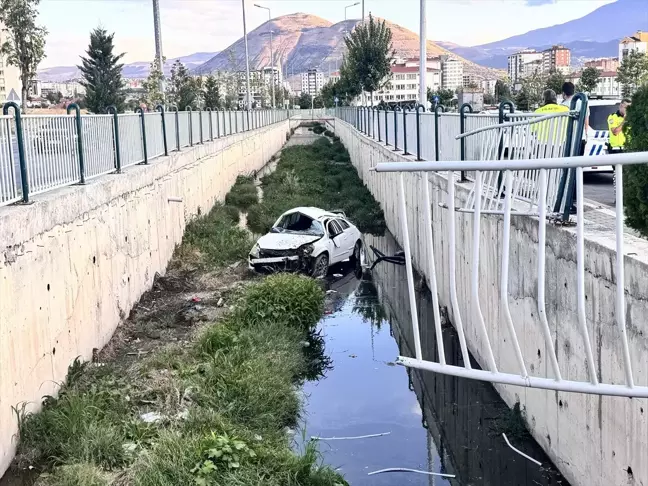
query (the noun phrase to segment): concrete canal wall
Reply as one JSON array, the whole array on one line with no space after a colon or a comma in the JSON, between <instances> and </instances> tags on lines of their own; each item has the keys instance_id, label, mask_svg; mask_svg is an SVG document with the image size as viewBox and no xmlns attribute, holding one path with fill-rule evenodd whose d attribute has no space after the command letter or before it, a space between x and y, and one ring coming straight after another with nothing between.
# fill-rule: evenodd
<instances>
[{"instance_id":1,"label":"concrete canal wall","mask_svg":"<svg viewBox=\"0 0 648 486\"><path fill-rule=\"evenodd\" d=\"M528 429L573 486L648 485L648 400L597 396L497 385L496 389L510 407L519 402L525 413ZM587 381L587 366L577 313L577 282L575 236L574 229L548 225L547 230L546 286L547 315L555 342L559 364L564 379ZM601 382L624 383L620 336L615 320L614 236L592 225L586 227L586 276L585 280L587 319L596 364ZM552 376L537 311L537 218L515 217L512 224L510 246L509 305L528 371L532 375ZM433 234L440 302L445 307L452 322L456 321L450 304L448 228L448 217L456 216L457 288L460 310L470 351L482 366L486 364L484 343L472 319L470 294L472 238L472 214L452 213L437 204L446 201L447 181L444 174L429 173L427 177L432 199ZM498 368L502 371L514 373L519 371L500 305L500 280L502 225L501 216L483 216L481 226L479 293L480 302ZM375 198L381 203L389 229L402 244L403 236L398 209L398 174L371 172L370 168L379 162L415 160L360 134L350 125L339 120L329 120L330 124L350 152L352 162ZM625 284L627 301L626 314L635 384L648 384L648 243L628 235ZM408 219L414 265L423 274L427 273L422 187L426 180L419 172L404 175ZM467 184L456 184L456 206L462 206L470 192ZM433 322L427 319L420 327L433 326Z\"/></svg>"},{"instance_id":2,"label":"concrete canal wall","mask_svg":"<svg viewBox=\"0 0 648 486\"><path fill-rule=\"evenodd\" d=\"M288 132L299 122L285 121L263 128L230 136L190 148L153 161L150 165L130 167L121 174L106 175L83 186L71 186L34 197L33 205L0 207L0 396L0 477L9 465L15 451L17 423L12 407L28 402L28 410L35 410L43 396L55 394L59 383L64 380L70 363L77 357L89 360L95 348L101 349L110 339L117 326L144 292L150 288L156 273L163 274L176 246L181 242L187 222L211 209L216 201L222 201L238 175L261 169L286 141Z\"/></svg>"}]
</instances>

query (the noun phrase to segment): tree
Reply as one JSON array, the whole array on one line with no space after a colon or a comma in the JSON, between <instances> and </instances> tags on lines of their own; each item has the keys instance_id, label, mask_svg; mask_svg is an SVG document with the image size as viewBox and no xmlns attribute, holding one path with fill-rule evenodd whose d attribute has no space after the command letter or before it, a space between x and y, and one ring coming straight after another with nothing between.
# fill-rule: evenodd
<instances>
[{"instance_id":1,"label":"tree","mask_svg":"<svg viewBox=\"0 0 648 486\"><path fill-rule=\"evenodd\" d=\"M377 22L370 14L369 22L365 22L356 27L345 39L347 50L347 68L355 70L355 76L363 90L370 93L370 97L373 101L373 93L381 88L389 79L395 52L392 45L392 31L386 26L385 21Z\"/></svg>"},{"instance_id":2,"label":"tree","mask_svg":"<svg viewBox=\"0 0 648 486\"><path fill-rule=\"evenodd\" d=\"M190 76L188 70L180 61L176 61L171 68L171 77L169 91L170 100L177 105L178 109L183 110L188 107L194 108L198 108L200 103L201 89L202 85L201 78L194 78Z\"/></svg>"},{"instance_id":3,"label":"tree","mask_svg":"<svg viewBox=\"0 0 648 486\"><path fill-rule=\"evenodd\" d=\"M61 92L51 92L47 93L46 98L51 104L55 104L55 105L60 103L63 97Z\"/></svg>"},{"instance_id":4,"label":"tree","mask_svg":"<svg viewBox=\"0 0 648 486\"><path fill-rule=\"evenodd\" d=\"M143 88L145 91L145 96L143 100L149 108L154 108L159 104L164 103L164 95L160 88L164 77L163 72L159 65L158 59L157 58L151 63L148 77L143 83ZM167 59L165 58L163 62Z\"/></svg>"},{"instance_id":5,"label":"tree","mask_svg":"<svg viewBox=\"0 0 648 486\"><path fill-rule=\"evenodd\" d=\"M551 89L558 95L562 93L563 85L566 80L564 75L561 72L557 71L549 75L546 81L546 88Z\"/></svg>"},{"instance_id":6,"label":"tree","mask_svg":"<svg viewBox=\"0 0 648 486\"><path fill-rule=\"evenodd\" d=\"M546 85L546 81L543 75L539 73L534 73L522 79L522 87L516 98L516 104L520 109L528 111L535 109L543 102L543 92Z\"/></svg>"},{"instance_id":7,"label":"tree","mask_svg":"<svg viewBox=\"0 0 648 486\"><path fill-rule=\"evenodd\" d=\"M497 103L507 100L511 100L511 94L509 86L504 80L498 79L495 85L495 99Z\"/></svg>"},{"instance_id":8,"label":"tree","mask_svg":"<svg viewBox=\"0 0 648 486\"><path fill-rule=\"evenodd\" d=\"M489 93L484 93L484 99L483 97L484 103L484 104L489 105L493 105L497 103L494 95L493 95Z\"/></svg>"},{"instance_id":9,"label":"tree","mask_svg":"<svg viewBox=\"0 0 648 486\"><path fill-rule=\"evenodd\" d=\"M622 61L617 71L617 81L621 84L624 96L630 96L642 85L648 82L648 55L632 49Z\"/></svg>"},{"instance_id":10,"label":"tree","mask_svg":"<svg viewBox=\"0 0 648 486\"><path fill-rule=\"evenodd\" d=\"M435 96L439 98L439 104L440 104L446 107L449 106L454 98L455 93L449 89L444 89L440 88L433 92L429 87L427 91L427 95L428 101L432 104L434 104L434 98Z\"/></svg>"},{"instance_id":11,"label":"tree","mask_svg":"<svg viewBox=\"0 0 648 486\"><path fill-rule=\"evenodd\" d=\"M312 99L311 95L303 91L296 101L296 105L297 103L301 109L309 109L313 106L311 104L313 100Z\"/></svg>"},{"instance_id":12,"label":"tree","mask_svg":"<svg viewBox=\"0 0 648 486\"><path fill-rule=\"evenodd\" d=\"M0 53L6 56L8 65L16 66L20 70L22 110L26 110L29 82L35 78L38 65L45 58L45 38L48 32L45 28L36 24L38 0L0 0L0 21L7 33L6 40L0 46Z\"/></svg>"},{"instance_id":13,"label":"tree","mask_svg":"<svg viewBox=\"0 0 648 486\"><path fill-rule=\"evenodd\" d=\"M86 53L88 57L81 57L82 65L78 67L84 76L80 84L86 88L86 101L89 111L93 113L105 113L106 108L111 105L115 105L118 111L123 111L125 103L124 87L121 73L123 66L120 61L124 54L115 55L113 52L114 48L113 40L114 34L109 35L105 29L99 27L93 30L90 35L90 44Z\"/></svg>"},{"instance_id":14,"label":"tree","mask_svg":"<svg viewBox=\"0 0 648 486\"><path fill-rule=\"evenodd\" d=\"M637 230L644 236L648 236L648 164L639 164L635 165L628 165L623 168L624 203L627 225ZM625 119L624 130L626 137L626 150L636 152L648 151L648 85L643 85L637 90L632 98L632 105L628 107Z\"/></svg>"},{"instance_id":15,"label":"tree","mask_svg":"<svg viewBox=\"0 0 648 486\"><path fill-rule=\"evenodd\" d=\"M600 78L600 74L599 70L593 67L588 67L583 70L580 80L578 84L578 91L589 93L592 93L596 88L598 84Z\"/></svg>"},{"instance_id":16,"label":"tree","mask_svg":"<svg viewBox=\"0 0 648 486\"><path fill-rule=\"evenodd\" d=\"M219 84L214 75L209 75L206 80L204 86L203 96L204 102L206 108L216 109L220 109L222 106L222 98Z\"/></svg>"}]
</instances>

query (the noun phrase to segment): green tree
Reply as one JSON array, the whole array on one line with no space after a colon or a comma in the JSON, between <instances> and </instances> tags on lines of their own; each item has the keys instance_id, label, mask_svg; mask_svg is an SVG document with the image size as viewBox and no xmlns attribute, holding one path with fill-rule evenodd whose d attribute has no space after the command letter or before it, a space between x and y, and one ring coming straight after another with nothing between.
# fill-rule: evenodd
<instances>
[{"instance_id":1,"label":"green tree","mask_svg":"<svg viewBox=\"0 0 648 486\"><path fill-rule=\"evenodd\" d=\"M628 165L623 168L624 203L627 225L639 231L644 237L648 236L648 164L639 164L637 165ZM628 107L625 119L624 131L626 135L626 150L636 152L648 151L648 84L639 87L632 98L632 105Z\"/></svg>"},{"instance_id":2,"label":"green tree","mask_svg":"<svg viewBox=\"0 0 648 486\"><path fill-rule=\"evenodd\" d=\"M177 106L179 110L183 110L190 106L193 109L199 107L200 101L202 83L200 78L194 78L190 76L188 70L180 61L176 61L171 68L171 76L169 90L169 96L171 101Z\"/></svg>"},{"instance_id":3,"label":"green tree","mask_svg":"<svg viewBox=\"0 0 648 486\"><path fill-rule=\"evenodd\" d=\"M548 76L546 80L546 89L552 89L558 96L562 91L563 85L566 80L564 75L561 72L557 71Z\"/></svg>"},{"instance_id":4,"label":"green tree","mask_svg":"<svg viewBox=\"0 0 648 486\"><path fill-rule=\"evenodd\" d=\"M220 86L215 76L209 75L206 79L204 85L203 95L204 103L206 108L216 109L220 109L222 106L222 97L221 93Z\"/></svg>"},{"instance_id":5,"label":"green tree","mask_svg":"<svg viewBox=\"0 0 648 486\"><path fill-rule=\"evenodd\" d=\"M343 59L340 69L340 79L336 84L336 94L343 104L349 104L351 101L362 93L362 86L358 76L358 71L352 66L351 62L346 55Z\"/></svg>"},{"instance_id":6,"label":"green tree","mask_svg":"<svg viewBox=\"0 0 648 486\"><path fill-rule=\"evenodd\" d=\"M488 105L492 105L496 104L496 101L495 96L489 93L484 93L484 104Z\"/></svg>"},{"instance_id":7,"label":"green tree","mask_svg":"<svg viewBox=\"0 0 648 486\"><path fill-rule=\"evenodd\" d=\"M623 59L617 71L617 81L621 84L624 96L630 96L642 85L648 82L648 55L635 50L633 50Z\"/></svg>"},{"instance_id":8,"label":"green tree","mask_svg":"<svg viewBox=\"0 0 648 486\"><path fill-rule=\"evenodd\" d=\"M36 24L38 12L37 10L40 0L0 0L0 21L6 31L5 41L0 45L0 53L5 56L9 65L15 66L20 70L22 111L26 110L29 82L35 78L38 66L45 56L45 38L48 32L45 28Z\"/></svg>"},{"instance_id":9,"label":"green tree","mask_svg":"<svg viewBox=\"0 0 648 486\"><path fill-rule=\"evenodd\" d=\"M495 99L497 103L507 100L511 100L511 92L508 83L503 80L497 79L495 86Z\"/></svg>"},{"instance_id":10,"label":"green tree","mask_svg":"<svg viewBox=\"0 0 648 486\"><path fill-rule=\"evenodd\" d=\"M386 25L385 21L378 22L370 14L369 22L365 22L356 27L345 39L347 50L346 66L355 72L355 77L364 91L369 92L372 100L374 92L380 89L390 79L391 67L395 54L392 43L392 32Z\"/></svg>"},{"instance_id":11,"label":"green tree","mask_svg":"<svg viewBox=\"0 0 648 486\"><path fill-rule=\"evenodd\" d=\"M312 102L315 102L312 99L311 95L305 92L302 92L298 98L297 97L296 104L302 109L310 109L312 106Z\"/></svg>"},{"instance_id":12,"label":"green tree","mask_svg":"<svg viewBox=\"0 0 648 486\"><path fill-rule=\"evenodd\" d=\"M592 67L588 67L583 70L580 80L578 84L578 91L588 93L592 93L596 88L598 84L600 77L600 73L598 69Z\"/></svg>"},{"instance_id":13,"label":"green tree","mask_svg":"<svg viewBox=\"0 0 648 486\"><path fill-rule=\"evenodd\" d=\"M546 88L546 80L542 74L538 73L534 73L522 79L522 87L515 100L516 104L520 109L528 111L533 110L542 104L543 98L543 92Z\"/></svg>"},{"instance_id":14,"label":"green tree","mask_svg":"<svg viewBox=\"0 0 648 486\"><path fill-rule=\"evenodd\" d=\"M434 104L434 98L436 95L439 99L439 104L443 105L443 106L447 107L451 104L455 94L452 90L440 88L434 91L432 91L430 87L427 90L427 98L430 103Z\"/></svg>"},{"instance_id":15,"label":"green tree","mask_svg":"<svg viewBox=\"0 0 648 486\"><path fill-rule=\"evenodd\" d=\"M63 97L61 92L48 92L46 96L46 99L52 104L59 104L61 101Z\"/></svg>"},{"instance_id":16,"label":"green tree","mask_svg":"<svg viewBox=\"0 0 648 486\"><path fill-rule=\"evenodd\" d=\"M162 70L159 65L157 57L151 64L149 74L147 78L143 83L143 88L145 91L145 95L143 100L149 108L154 108L159 104L164 103L164 95L160 88L164 78ZM166 57L163 61L166 61Z\"/></svg>"},{"instance_id":17,"label":"green tree","mask_svg":"<svg viewBox=\"0 0 648 486\"><path fill-rule=\"evenodd\" d=\"M111 105L115 105L119 111L123 111L125 104L125 98L123 82L121 72L124 65L119 62L124 54L115 55L113 42L114 34L109 35L103 28L95 28L90 35L90 43L86 52L87 56L81 58L82 64L79 68L84 76L80 84L86 88L86 103L90 112L95 113L105 113L106 108Z\"/></svg>"}]
</instances>

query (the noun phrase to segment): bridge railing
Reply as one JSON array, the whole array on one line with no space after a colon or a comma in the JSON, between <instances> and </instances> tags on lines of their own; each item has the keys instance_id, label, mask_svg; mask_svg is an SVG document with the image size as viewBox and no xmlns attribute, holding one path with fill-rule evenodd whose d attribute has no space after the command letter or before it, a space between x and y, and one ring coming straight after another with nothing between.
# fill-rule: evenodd
<instances>
[{"instance_id":1,"label":"bridge railing","mask_svg":"<svg viewBox=\"0 0 648 486\"><path fill-rule=\"evenodd\" d=\"M200 144L225 136L265 126L288 119L292 115L288 110L215 111L177 111L174 106L167 110L160 106L157 111L119 114L94 114L82 115L76 105L71 105L67 115L21 115L19 107L14 103L6 103L0 118L0 206L18 202L28 203L30 196L73 184L82 183L108 173L119 172L124 168L138 164L147 164L160 157L188 146ZM8 113L13 109L13 116Z\"/></svg>"}]
</instances>

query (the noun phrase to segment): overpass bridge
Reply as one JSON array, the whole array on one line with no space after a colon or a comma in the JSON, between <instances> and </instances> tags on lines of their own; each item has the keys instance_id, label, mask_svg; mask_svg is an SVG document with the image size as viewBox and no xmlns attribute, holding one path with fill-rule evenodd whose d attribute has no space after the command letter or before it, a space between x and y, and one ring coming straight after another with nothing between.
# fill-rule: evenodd
<instances>
[{"instance_id":1,"label":"overpass bridge","mask_svg":"<svg viewBox=\"0 0 648 486\"><path fill-rule=\"evenodd\" d=\"M511 105L503 105L497 115L470 114L467 107L457 114L419 110L387 111L361 107L314 111L188 112L161 109L156 113L42 117L10 115L8 107L0 121L0 195L3 257L0 261L0 357L11 364L0 371L0 470L7 466L13 454L15 423L10 407L54 392L74 357L90 358L93 348L101 348L142 293L149 288L156 272L162 273L182 235L186 222L222 199L238 175L260 169L282 146L291 129L307 118L322 120L342 139L360 176L384 209L388 226L406 252L411 308L417 308L411 282L414 270L423 274L436 300L434 322L419 322L411 311L414 355L400 358L403 365L492 382L508 404L521 403L530 431L573 485L648 484L648 363L643 357L647 348L645 315L648 311L647 242L623 231L622 192L618 191L616 208L601 210L583 200L583 165L614 162L620 182L622 164L648 162L646 153L604 159L571 157L582 123L577 112L539 118L515 112ZM482 369L446 365L443 346L428 350L418 339L422 326L433 326L440 333L441 307L460 335L462 355L474 355ZM568 214L575 185L577 216Z\"/></svg>"}]
</instances>

